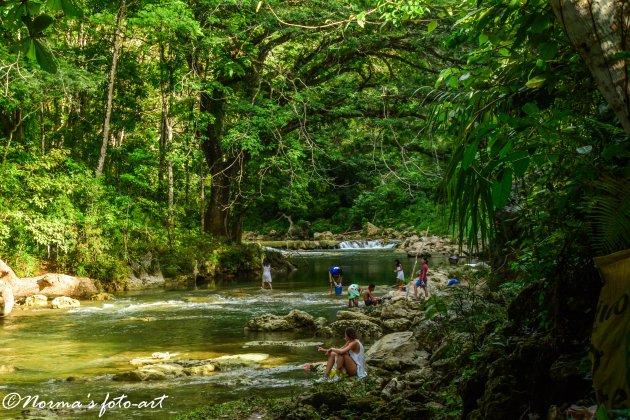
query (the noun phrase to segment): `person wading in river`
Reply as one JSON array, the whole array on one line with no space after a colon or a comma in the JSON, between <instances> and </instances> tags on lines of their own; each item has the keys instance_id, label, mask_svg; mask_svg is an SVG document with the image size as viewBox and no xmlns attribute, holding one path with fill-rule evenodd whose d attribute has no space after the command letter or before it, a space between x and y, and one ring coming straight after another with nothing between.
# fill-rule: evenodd
<instances>
[{"instance_id":1,"label":"person wading in river","mask_svg":"<svg viewBox=\"0 0 630 420\"><path fill-rule=\"evenodd\" d=\"M326 354L328 358L326 369L323 377L318 380L318 382L335 381L339 379L336 373L331 379L329 376L336 361L337 367L337 372L340 373L345 370L348 376L353 377L355 376L360 379L368 375L365 369L365 357L364 348L361 342L357 338L355 330L351 327L346 328L344 337L346 344L341 348L327 348L319 347L318 351Z\"/></svg>"},{"instance_id":2,"label":"person wading in river","mask_svg":"<svg viewBox=\"0 0 630 420\"><path fill-rule=\"evenodd\" d=\"M334 294L333 293L333 284L335 288L335 289L339 288L342 286L343 274L342 270L339 266L335 266L329 269L329 283L330 295Z\"/></svg>"},{"instance_id":3,"label":"person wading in river","mask_svg":"<svg viewBox=\"0 0 630 420\"><path fill-rule=\"evenodd\" d=\"M403 268L401 263L399 259L395 259L396 267L394 271L396 274L396 282L394 286L395 287L397 287L404 284L404 279L405 281L404 275Z\"/></svg>"},{"instance_id":4,"label":"person wading in river","mask_svg":"<svg viewBox=\"0 0 630 420\"><path fill-rule=\"evenodd\" d=\"M265 289L265 285L267 284L268 285L270 290L272 290L272 280L270 268L270 264L269 259L265 257L263 261L263 269L262 280L261 289Z\"/></svg>"}]
</instances>

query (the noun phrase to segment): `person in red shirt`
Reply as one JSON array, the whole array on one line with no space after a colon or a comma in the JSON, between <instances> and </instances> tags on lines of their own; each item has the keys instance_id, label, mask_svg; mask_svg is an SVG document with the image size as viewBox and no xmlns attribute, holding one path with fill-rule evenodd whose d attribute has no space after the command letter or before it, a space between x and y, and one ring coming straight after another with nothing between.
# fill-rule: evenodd
<instances>
[{"instance_id":1,"label":"person in red shirt","mask_svg":"<svg viewBox=\"0 0 630 420\"><path fill-rule=\"evenodd\" d=\"M421 257L422 266L417 279L414 285L414 299L418 300L418 287L422 288L424 291L425 298L429 298L428 287L428 281L427 274L429 269L427 260L425 257Z\"/></svg>"}]
</instances>

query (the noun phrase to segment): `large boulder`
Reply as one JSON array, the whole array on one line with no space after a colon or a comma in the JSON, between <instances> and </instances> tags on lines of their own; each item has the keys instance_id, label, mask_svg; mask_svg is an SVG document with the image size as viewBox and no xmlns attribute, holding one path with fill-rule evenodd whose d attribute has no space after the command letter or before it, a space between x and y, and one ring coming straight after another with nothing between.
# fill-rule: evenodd
<instances>
[{"instance_id":1,"label":"large boulder","mask_svg":"<svg viewBox=\"0 0 630 420\"><path fill-rule=\"evenodd\" d=\"M62 309L78 307L80 306L80 302L77 300L66 296L63 296L52 299L51 306L54 309Z\"/></svg>"},{"instance_id":2,"label":"large boulder","mask_svg":"<svg viewBox=\"0 0 630 420\"><path fill-rule=\"evenodd\" d=\"M202 365L190 367L184 369L184 373L190 376L209 376L219 369L216 364L208 363Z\"/></svg>"},{"instance_id":3,"label":"large boulder","mask_svg":"<svg viewBox=\"0 0 630 420\"><path fill-rule=\"evenodd\" d=\"M380 229L372 223L368 222L365 226L364 228L364 232L366 236L366 237L371 238L378 236L380 232Z\"/></svg>"},{"instance_id":4,"label":"large boulder","mask_svg":"<svg viewBox=\"0 0 630 420\"><path fill-rule=\"evenodd\" d=\"M183 367L177 364L161 363L141 367L137 370L115 374L112 379L115 381L126 381L135 382L155 380L161 380L177 378L186 375Z\"/></svg>"},{"instance_id":5,"label":"large boulder","mask_svg":"<svg viewBox=\"0 0 630 420\"><path fill-rule=\"evenodd\" d=\"M101 292L90 296L90 300L95 301L104 301L115 300L114 295L113 295L109 293Z\"/></svg>"},{"instance_id":6,"label":"large boulder","mask_svg":"<svg viewBox=\"0 0 630 420\"><path fill-rule=\"evenodd\" d=\"M318 333L320 336L327 337L343 337L345 333L346 328L351 327L356 331L359 339L372 338L377 338L383 335L382 329L378 324L366 319L342 319L334 322L327 327L322 328Z\"/></svg>"},{"instance_id":7,"label":"large boulder","mask_svg":"<svg viewBox=\"0 0 630 420\"><path fill-rule=\"evenodd\" d=\"M337 312L337 320L341 321L342 320L366 320L372 322L376 324L380 324L381 320L377 318L373 318L365 313L358 311L341 310Z\"/></svg>"},{"instance_id":8,"label":"large boulder","mask_svg":"<svg viewBox=\"0 0 630 420\"><path fill-rule=\"evenodd\" d=\"M390 304L382 305L381 310L380 317L384 319L403 319L412 320L416 317L420 315L420 312L417 305L415 305L405 299L394 302Z\"/></svg>"},{"instance_id":9,"label":"large boulder","mask_svg":"<svg viewBox=\"0 0 630 420\"><path fill-rule=\"evenodd\" d=\"M335 240L335 238L333 234L329 231L324 231L326 232L317 232L313 234L313 239L316 241L330 241Z\"/></svg>"},{"instance_id":10,"label":"large boulder","mask_svg":"<svg viewBox=\"0 0 630 420\"><path fill-rule=\"evenodd\" d=\"M48 299L46 295L36 295L25 297L18 300L17 303L22 306L29 307L44 307L48 306Z\"/></svg>"},{"instance_id":11,"label":"large boulder","mask_svg":"<svg viewBox=\"0 0 630 420\"><path fill-rule=\"evenodd\" d=\"M386 332L394 332L407 331L412 324L412 320L407 319L403 318L396 319L388 319L382 322L383 328Z\"/></svg>"},{"instance_id":12,"label":"large boulder","mask_svg":"<svg viewBox=\"0 0 630 420\"><path fill-rule=\"evenodd\" d=\"M409 256L432 255L456 255L459 249L456 241L451 238L432 235L419 237L416 233L406 239L400 244L399 248L403 249L407 252Z\"/></svg>"},{"instance_id":13,"label":"large boulder","mask_svg":"<svg viewBox=\"0 0 630 420\"><path fill-rule=\"evenodd\" d=\"M0 280L0 316L4 317L8 315L12 311L14 304L14 298L13 291L11 287L8 282L4 280Z\"/></svg>"},{"instance_id":14,"label":"large boulder","mask_svg":"<svg viewBox=\"0 0 630 420\"><path fill-rule=\"evenodd\" d=\"M249 331L287 331L310 330L316 330L318 326L314 318L309 314L303 311L294 308L290 313L284 316L280 316L271 314L266 314L252 319L247 322L245 329Z\"/></svg>"},{"instance_id":15,"label":"large boulder","mask_svg":"<svg viewBox=\"0 0 630 420\"><path fill-rule=\"evenodd\" d=\"M367 351L365 356L368 364L388 369L399 369L404 366L411 366L417 364L416 360L420 355L415 353L418 349L418 342L414 337L412 332L408 331L404 332L399 332L388 334L372 345L372 347Z\"/></svg>"}]
</instances>

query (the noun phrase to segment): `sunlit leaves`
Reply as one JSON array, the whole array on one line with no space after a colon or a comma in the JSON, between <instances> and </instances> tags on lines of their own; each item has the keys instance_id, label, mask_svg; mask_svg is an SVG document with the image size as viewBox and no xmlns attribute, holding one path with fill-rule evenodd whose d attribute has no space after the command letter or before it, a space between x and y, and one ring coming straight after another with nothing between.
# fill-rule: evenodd
<instances>
[{"instance_id":1,"label":"sunlit leaves","mask_svg":"<svg viewBox=\"0 0 630 420\"><path fill-rule=\"evenodd\" d=\"M537 75L528 80L525 84L525 86L529 88L536 89L540 88L545 84L547 79L545 76Z\"/></svg>"},{"instance_id":2,"label":"sunlit leaves","mask_svg":"<svg viewBox=\"0 0 630 420\"><path fill-rule=\"evenodd\" d=\"M74 18L78 18L83 17L84 14L82 9L72 0L48 0L46 4L52 10L60 11L64 13L68 17Z\"/></svg>"}]
</instances>

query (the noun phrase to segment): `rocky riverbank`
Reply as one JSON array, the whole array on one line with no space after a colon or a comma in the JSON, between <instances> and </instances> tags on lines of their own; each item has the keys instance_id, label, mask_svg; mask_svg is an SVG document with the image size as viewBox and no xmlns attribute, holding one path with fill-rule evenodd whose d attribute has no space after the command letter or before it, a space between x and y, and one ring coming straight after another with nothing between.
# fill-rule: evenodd
<instances>
[{"instance_id":1,"label":"rocky riverbank","mask_svg":"<svg viewBox=\"0 0 630 420\"><path fill-rule=\"evenodd\" d=\"M285 250L292 250L335 249L345 244L350 247L363 245L364 246L383 248L391 248L404 252L413 257L424 255L428 256L435 255L457 256L461 254L465 257L469 255L465 247L461 252L454 238L429 234L428 230L424 232L420 232L413 230L398 231L391 228L383 228L367 223L362 230L338 234L334 234L328 231L324 232L316 232L311 235L292 235L282 234L272 231L265 235L249 232L243 233L243 241L247 243L254 243L264 247L270 247Z\"/></svg>"},{"instance_id":2,"label":"rocky riverbank","mask_svg":"<svg viewBox=\"0 0 630 420\"><path fill-rule=\"evenodd\" d=\"M336 382L315 383L293 398L278 400L249 399L220 406L202 408L181 418L190 419L205 419L221 416L245 418L302 419L334 418L395 419L432 419L465 418L475 419L540 418L558 420L594 412L592 390L588 378L589 366L584 343L561 343L540 332L525 328L521 322L523 314L531 309L525 298L532 293L527 288L516 297L509 292L489 288L486 281L488 273L484 268L454 267L447 271L432 270L431 297L425 301L412 301L402 292L383 289L376 291L391 297L382 305L340 310L332 323L323 322L302 311L295 310L284 316L266 315L251 319L245 328L252 330L271 331L307 329L313 332L313 337L336 337L342 343L343 332L348 325L354 327L365 342L368 377L360 381L344 378ZM314 379L320 376L323 370L323 362L310 365ZM447 286L449 277L460 280L459 285Z\"/></svg>"}]
</instances>

